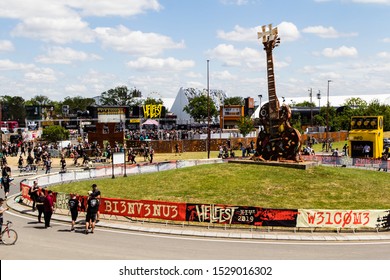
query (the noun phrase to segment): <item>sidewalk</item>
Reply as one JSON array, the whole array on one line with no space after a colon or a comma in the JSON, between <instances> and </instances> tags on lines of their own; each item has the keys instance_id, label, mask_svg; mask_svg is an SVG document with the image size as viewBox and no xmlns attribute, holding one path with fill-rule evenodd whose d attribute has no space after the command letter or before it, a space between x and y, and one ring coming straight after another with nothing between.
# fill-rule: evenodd
<instances>
[{"instance_id":1,"label":"sidewalk","mask_svg":"<svg viewBox=\"0 0 390 280\"><path fill-rule=\"evenodd\" d=\"M315 232L308 231L302 232L289 228L284 230L274 230L268 231L267 228L261 229L246 228L240 229L234 228L219 228L202 226L176 225L165 223L156 223L136 221L121 217L101 217L100 221L95 227L102 228L124 230L143 233L151 233L173 235L191 237L195 237L227 239L256 240L301 241L315 241L319 242L340 241L366 241L390 241L390 231L382 232L367 231L353 232L342 232L338 233L329 231ZM7 201L7 205L11 209L24 215L28 215L32 217L37 217L37 211L32 212L31 206L14 201L19 195L13 195ZM69 223L69 229L71 219L69 214L64 210L56 210L52 217L52 221L64 222ZM77 225L83 224L85 216L84 213L80 213L78 220L80 223Z\"/></svg>"}]
</instances>

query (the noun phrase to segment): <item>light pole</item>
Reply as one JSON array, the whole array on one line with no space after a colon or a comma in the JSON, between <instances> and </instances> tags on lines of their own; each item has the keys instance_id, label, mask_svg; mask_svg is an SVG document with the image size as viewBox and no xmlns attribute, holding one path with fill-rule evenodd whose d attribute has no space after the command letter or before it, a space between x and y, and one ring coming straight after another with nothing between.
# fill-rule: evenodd
<instances>
[{"instance_id":1,"label":"light pole","mask_svg":"<svg viewBox=\"0 0 390 280\"><path fill-rule=\"evenodd\" d=\"M332 82L333 81L329 80L327 82L327 103L326 120L326 139L327 143L326 148L326 152L330 151L329 150L329 140L328 142L329 136L329 104L329 86L330 82Z\"/></svg>"},{"instance_id":2,"label":"light pole","mask_svg":"<svg viewBox=\"0 0 390 280\"><path fill-rule=\"evenodd\" d=\"M209 78L209 60L207 60L207 108L208 124L207 135L208 133L207 140L207 150L208 160L210 157L210 95Z\"/></svg>"},{"instance_id":3,"label":"light pole","mask_svg":"<svg viewBox=\"0 0 390 280\"><path fill-rule=\"evenodd\" d=\"M313 113L312 98L312 88L309 89L310 105L310 115L311 117L310 122L312 128L313 126Z\"/></svg>"},{"instance_id":4,"label":"light pole","mask_svg":"<svg viewBox=\"0 0 390 280\"><path fill-rule=\"evenodd\" d=\"M317 98L319 103L319 110L320 108L320 104L321 96L320 89L317 94Z\"/></svg>"},{"instance_id":5,"label":"light pole","mask_svg":"<svg viewBox=\"0 0 390 280\"><path fill-rule=\"evenodd\" d=\"M261 110L262 102L262 95L260 95L262 94L258 95L260 103L259 102L259 107Z\"/></svg>"}]
</instances>

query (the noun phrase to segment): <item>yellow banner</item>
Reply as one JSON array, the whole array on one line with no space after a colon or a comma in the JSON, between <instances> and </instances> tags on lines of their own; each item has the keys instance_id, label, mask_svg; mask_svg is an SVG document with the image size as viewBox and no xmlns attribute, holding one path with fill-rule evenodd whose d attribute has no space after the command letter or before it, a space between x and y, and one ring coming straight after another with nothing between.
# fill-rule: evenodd
<instances>
[{"instance_id":1,"label":"yellow banner","mask_svg":"<svg viewBox=\"0 0 390 280\"><path fill-rule=\"evenodd\" d=\"M144 105L143 108L144 117L147 118L161 118L162 108L163 107L162 104L158 104L160 105Z\"/></svg>"}]
</instances>

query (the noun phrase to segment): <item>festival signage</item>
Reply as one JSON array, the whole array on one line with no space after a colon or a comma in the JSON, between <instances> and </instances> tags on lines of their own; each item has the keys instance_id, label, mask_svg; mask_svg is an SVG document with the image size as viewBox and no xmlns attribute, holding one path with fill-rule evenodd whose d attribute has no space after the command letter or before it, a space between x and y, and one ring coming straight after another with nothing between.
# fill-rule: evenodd
<instances>
[{"instance_id":1,"label":"festival signage","mask_svg":"<svg viewBox=\"0 0 390 280\"><path fill-rule=\"evenodd\" d=\"M258 207L236 206L205 204L187 204L186 220L193 222L201 222L223 224L243 224L261 226L276 226L295 227L298 210L280 209L267 209Z\"/></svg>"},{"instance_id":2,"label":"festival signage","mask_svg":"<svg viewBox=\"0 0 390 280\"><path fill-rule=\"evenodd\" d=\"M162 112L163 108L162 104L157 104L159 105L144 105L143 108L143 113L145 118L161 118L162 116Z\"/></svg>"},{"instance_id":3,"label":"festival signage","mask_svg":"<svg viewBox=\"0 0 390 280\"><path fill-rule=\"evenodd\" d=\"M389 227L390 215L390 210L314 210L300 209L299 212L297 222L297 227L306 228L304 227L346 228L384 228Z\"/></svg>"},{"instance_id":4,"label":"festival signage","mask_svg":"<svg viewBox=\"0 0 390 280\"><path fill-rule=\"evenodd\" d=\"M126 117L125 112L125 108L109 107L102 107L97 109L98 121L100 123L120 123L124 121L125 121Z\"/></svg>"},{"instance_id":5,"label":"festival signage","mask_svg":"<svg viewBox=\"0 0 390 280\"><path fill-rule=\"evenodd\" d=\"M158 201L140 200L130 200L107 198L102 198L99 210L101 214L115 215L120 216L124 216L136 218L155 219L172 220L181 221L185 221L186 205L185 203L175 203Z\"/></svg>"}]
</instances>

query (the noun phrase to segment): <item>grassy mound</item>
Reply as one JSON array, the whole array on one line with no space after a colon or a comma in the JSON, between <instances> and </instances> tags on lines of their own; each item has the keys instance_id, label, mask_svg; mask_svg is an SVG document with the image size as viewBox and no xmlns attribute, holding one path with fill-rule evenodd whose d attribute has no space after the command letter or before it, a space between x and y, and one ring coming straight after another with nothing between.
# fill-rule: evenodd
<instances>
[{"instance_id":1,"label":"grassy mound","mask_svg":"<svg viewBox=\"0 0 390 280\"><path fill-rule=\"evenodd\" d=\"M176 202L222 204L246 206L254 206L274 208L339 209L390 209L390 199L387 193L390 193L389 174L382 172L378 172L356 169L339 168L320 166L307 170L299 170L286 168L251 165L225 164L203 165L174 170L125 177L108 178L89 181L74 182L50 187L53 191L86 195L92 183L97 183L103 197L122 198L138 200L143 199Z\"/></svg>"}]
</instances>

